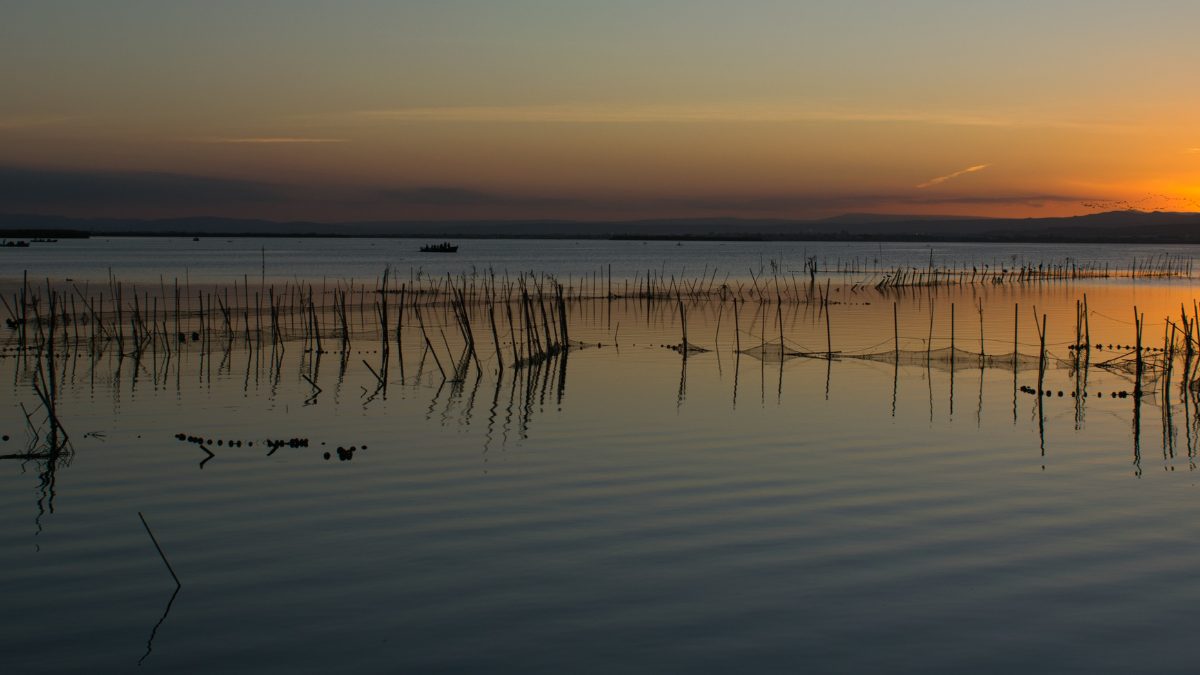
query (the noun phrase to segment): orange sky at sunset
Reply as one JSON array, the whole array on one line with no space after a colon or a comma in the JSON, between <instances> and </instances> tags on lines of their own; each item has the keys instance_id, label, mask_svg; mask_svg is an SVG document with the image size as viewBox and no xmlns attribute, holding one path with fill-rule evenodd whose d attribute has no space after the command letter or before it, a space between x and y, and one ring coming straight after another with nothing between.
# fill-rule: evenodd
<instances>
[{"instance_id":1,"label":"orange sky at sunset","mask_svg":"<svg viewBox=\"0 0 1200 675\"><path fill-rule=\"evenodd\" d=\"M814 218L852 212L1010 216L1072 215L1125 208L1200 211L1199 48L1191 34L1200 6L1189 2L1065 2L961 3L932 1L903 3L687 2L425 2L4 3L0 63L0 212L111 216L221 215L318 220L508 218L612 219L674 217Z\"/></svg>"}]
</instances>

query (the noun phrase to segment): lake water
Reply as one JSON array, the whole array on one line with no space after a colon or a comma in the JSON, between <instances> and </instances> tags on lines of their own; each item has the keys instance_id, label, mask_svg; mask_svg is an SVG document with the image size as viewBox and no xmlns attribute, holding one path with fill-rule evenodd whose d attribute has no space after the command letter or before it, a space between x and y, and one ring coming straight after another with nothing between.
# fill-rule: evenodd
<instances>
[{"instance_id":1,"label":"lake water","mask_svg":"<svg viewBox=\"0 0 1200 675\"><path fill-rule=\"evenodd\" d=\"M928 267L932 259L934 266L1011 266L1024 263L1061 264L1068 261L1116 267L1165 255L1188 259L1200 258L1200 245L1019 244L776 242L697 242L574 240L462 240L455 255L421 254L420 245L437 242L413 239L227 238L99 237L81 240L61 240L53 244L34 244L28 249L0 249L0 279L11 279L26 271L32 279L59 278L106 281L110 271L123 280L142 283L187 278L194 282L225 284L244 277L273 280L375 279L390 265L401 278L490 271L515 275L527 271L556 275L564 280L608 273L610 264L614 280L646 275L647 269L664 276L693 277L716 271L718 280L771 273L770 261L779 262L779 272L801 272L805 258L817 257L820 269L837 269L839 262L857 262L857 268Z\"/></svg>"},{"instance_id":2,"label":"lake water","mask_svg":"<svg viewBox=\"0 0 1200 675\"><path fill-rule=\"evenodd\" d=\"M928 266L929 245L468 241L461 254L426 261L408 240L268 240L264 275L260 241L114 239L60 243L11 255L1 275L9 305L22 268L68 292L78 303L108 291L109 269L126 282L125 311L154 290L163 334L115 345L112 305L95 323L68 322L51 361L17 344L19 331L1 327L0 400L0 664L6 672L426 672L1171 672L1192 670L1191 622L1200 599L1196 450L1199 432L1193 358L1146 352L1140 386L1133 369L1134 305L1145 318L1144 345L1163 347L1165 318L1194 317L1193 280L1121 278L1024 284L966 284L879 291L839 274L782 302L716 293L673 299L566 297L571 349L516 369L528 328L556 336L553 297L525 324L522 303L468 302L479 360L471 359L450 306L424 297L420 320L393 290L388 325L402 324L384 348L372 297L343 295L350 342L341 341L336 280L373 281L390 264L399 284L469 272L530 270L579 280L612 264L616 281L647 273L747 281L776 262L799 273L806 257ZM1115 269L1164 252L1190 259L1192 248L935 246L935 255L961 266L1016 260L1108 260ZM187 302L179 331L167 306L175 278L190 285L186 298L247 277L290 295L279 344L243 305L216 295ZM34 382L50 363L67 450L45 457L47 421ZM1076 305L1086 294L1092 349L1076 360ZM1043 396L1036 365L999 358L1016 351L1038 363L1040 314L1047 321ZM326 289L307 313L298 279ZM314 315L325 336L321 352L305 334ZM178 589L139 512L182 583ZM684 318L693 352L679 354Z\"/></svg>"}]
</instances>

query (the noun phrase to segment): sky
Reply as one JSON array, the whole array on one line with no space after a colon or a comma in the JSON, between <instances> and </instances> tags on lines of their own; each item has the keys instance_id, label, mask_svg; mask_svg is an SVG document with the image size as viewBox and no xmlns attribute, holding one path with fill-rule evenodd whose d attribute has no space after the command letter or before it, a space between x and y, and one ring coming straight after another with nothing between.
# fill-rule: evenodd
<instances>
[{"instance_id":1,"label":"sky","mask_svg":"<svg viewBox=\"0 0 1200 675\"><path fill-rule=\"evenodd\" d=\"M1026 217L1072 215L1119 209L1200 211L1200 4L1192 0L888 1L658 0L396 0L0 1L0 212L116 217L220 216L332 221L460 219L815 218L858 212Z\"/></svg>"}]
</instances>

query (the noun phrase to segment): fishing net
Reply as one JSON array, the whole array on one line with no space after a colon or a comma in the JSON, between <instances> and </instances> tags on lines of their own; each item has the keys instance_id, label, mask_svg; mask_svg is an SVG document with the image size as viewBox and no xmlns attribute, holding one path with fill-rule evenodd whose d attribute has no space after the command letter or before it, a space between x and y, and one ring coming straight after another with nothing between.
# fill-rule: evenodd
<instances>
[{"instance_id":1,"label":"fishing net","mask_svg":"<svg viewBox=\"0 0 1200 675\"><path fill-rule=\"evenodd\" d=\"M685 352L689 354L696 353L703 353L711 351L710 349L702 347L693 343L687 342L687 343L668 345L668 348L681 354Z\"/></svg>"},{"instance_id":2,"label":"fishing net","mask_svg":"<svg viewBox=\"0 0 1200 675\"><path fill-rule=\"evenodd\" d=\"M865 354L843 354L841 358L865 360L908 366L917 366L940 370L981 369L985 368L1022 371L1037 370L1039 366L1039 356L1012 352L1004 354L986 354L955 348L946 347L932 350L894 350ZM1053 359L1047 365L1053 365Z\"/></svg>"},{"instance_id":3,"label":"fishing net","mask_svg":"<svg viewBox=\"0 0 1200 675\"><path fill-rule=\"evenodd\" d=\"M916 366L946 371L987 368L1024 371L1038 370L1038 356L1019 353L995 354L983 354L956 348L947 347L930 350L889 350L871 353L855 354L836 352L832 355L836 359L854 359L906 366ZM777 363L796 358L828 358L828 354L822 351L816 352L801 351L788 346L778 339L741 351L744 355L770 363ZM1050 359L1047 367L1069 363Z\"/></svg>"},{"instance_id":4,"label":"fishing net","mask_svg":"<svg viewBox=\"0 0 1200 675\"><path fill-rule=\"evenodd\" d=\"M761 343L757 346L742 350L741 354L770 363L777 363L796 358L816 355L798 351L792 347L787 346L778 339L770 342Z\"/></svg>"}]
</instances>

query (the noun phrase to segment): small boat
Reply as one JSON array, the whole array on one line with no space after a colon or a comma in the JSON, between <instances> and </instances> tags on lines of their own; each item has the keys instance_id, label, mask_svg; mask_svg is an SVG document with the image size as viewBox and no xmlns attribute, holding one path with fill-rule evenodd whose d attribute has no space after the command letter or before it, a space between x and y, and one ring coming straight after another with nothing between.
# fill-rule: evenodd
<instances>
[{"instance_id":1,"label":"small boat","mask_svg":"<svg viewBox=\"0 0 1200 675\"><path fill-rule=\"evenodd\" d=\"M425 245L420 247L420 252L433 253L455 253L458 249L458 245L453 245L448 242L442 242L444 243Z\"/></svg>"},{"instance_id":2,"label":"small boat","mask_svg":"<svg viewBox=\"0 0 1200 675\"><path fill-rule=\"evenodd\" d=\"M192 241L195 242L199 242L200 240L200 238L198 237L193 237Z\"/></svg>"},{"instance_id":3,"label":"small boat","mask_svg":"<svg viewBox=\"0 0 1200 675\"><path fill-rule=\"evenodd\" d=\"M6 240L3 245L6 247L29 247L29 242L22 240Z\"/></svg>"}]
</instances>

